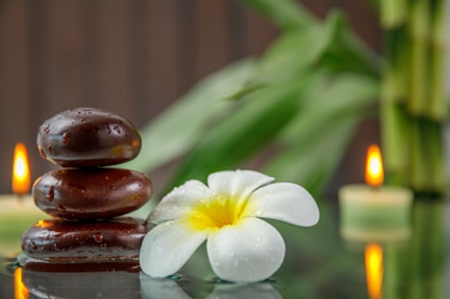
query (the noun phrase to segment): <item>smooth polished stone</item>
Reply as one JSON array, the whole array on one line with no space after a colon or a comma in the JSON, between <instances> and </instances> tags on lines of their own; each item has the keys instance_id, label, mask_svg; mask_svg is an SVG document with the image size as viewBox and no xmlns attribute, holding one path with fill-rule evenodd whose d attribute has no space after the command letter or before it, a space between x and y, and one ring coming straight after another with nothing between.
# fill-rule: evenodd
<instances>
[{"instance_id":1,"label":"smooth polished stone","mask_svg":"<svg viewBox=\"0 0 450 299\"><path fill-rule=\"evenodd\" d=\"M56 218L39 221L25 232L21 238L21 245L23 252L27 257L38 260L54 263L77 263L100 262L124 262L138 259L140 247L143 239L147 231L144 221L139 219L127 217L122 217L107 221L71 222Z\"/></svg>"},{"instance_id":2,"label":"smooth polished stone","mask_svg":"<svg viewBox=\"0 0 450 299\"><path fill-rule=\"evenodd\" d=\"M62 169L48 172L37 179L33 187L33 195L36 205L43 211L52 216L73 220L96 219L105 219L123 215L136 210L146 203L151 198L152 186L150 179L144 174L134 171L126 169L110 168L99 168L79 169L73 168L71 169Z\"/></svg>"},{"instance_id":3,"label":"smooth polished stone","mask_svg":"<svg viewBox=\"0 0 450 299\"><path fill-rule=\"evenodd\" d=\"M116 114L99 109L93 108L78 108L76 109L64 111L50 118L43 123L38 130L37 141L38 148L42 157L58 165L65 167L89 167L113 165L129 161L137 156L141 148L141 139L138 131L128 120Z\"/></svg>"}]
</instances>

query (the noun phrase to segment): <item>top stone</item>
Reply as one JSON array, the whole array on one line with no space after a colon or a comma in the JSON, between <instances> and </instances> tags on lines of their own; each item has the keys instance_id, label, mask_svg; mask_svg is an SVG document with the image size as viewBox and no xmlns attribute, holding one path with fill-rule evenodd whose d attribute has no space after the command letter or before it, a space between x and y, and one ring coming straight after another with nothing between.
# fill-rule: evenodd
<instances>
[{"instance_id":1,"label":"top stone","mask_svg":"<svg viewBox=\"0 0 450 299\"><path fill-rule=\"evenodd\" d=\"M141 147L141 139L138 131L127 119L110 112L95 108L79 108L65 111L64 111L46 120L39 128L37 138L37 144L42 157L54 163L63 167L96 167L112 165L122 163L131 160L137 156Z\"/></svg>"}]
</instances>

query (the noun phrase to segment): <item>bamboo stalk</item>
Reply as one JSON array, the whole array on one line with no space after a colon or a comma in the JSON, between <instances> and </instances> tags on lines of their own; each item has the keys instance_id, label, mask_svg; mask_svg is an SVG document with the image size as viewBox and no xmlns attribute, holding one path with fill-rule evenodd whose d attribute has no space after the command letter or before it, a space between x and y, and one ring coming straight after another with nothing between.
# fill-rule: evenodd
<instances>
[{"instance_id":1,"label":"bamboo stalk","mask_svg":"<svg viewBox=\"0 0 450 299\"><path fill-rule=\"evenodd\" d=\"M409 116L406 113L403 105L395 103L383 102L381 109L381 131L383 139L382 145L385 165L387 183L395 185L409 185L408 179L410 170L409 162L410 160L409 152L410 144L410 136L409 132L410 122Z\"/></svg>"},{"instance_id":2,"label":"bamboo stalk","mask_svg":"<svg viewBox=\"0 0 450 299\"><path fill-rule=\"evenodd\" d=\"M409 163L409 148L410 144L408 131L409 129L409 118L404 108L408 92L407 86L408 82L408 54L408 36L405 23L404 25L392 28L392 23L383 25L387 27L385 33L385 47L386 65L382 83L380 115L381 119L381 128L382 144L387 183L397 185L404 185L408 183ZM393 1L386 0L381 3L382 7L381 12L394 14L395 5L391 6ZM397 18L401 19L402 12L396 11Z\"/></svg>"},{"instance_id":3,"label":"bamboo stalk","mask_svg":"<svg viewBox=\"0 0 450 299\"><path fill-rule=\"evenodd\" d=\"M416 191L424 192L424 191L429 189L429 181L432 174L431 168L428 161L423 157L426 157L427 145L425 144L426 140L426 131L424 128L424 121L415 117L412 122L411 157L411 179L410 184L412 188Z\"/></svg>"},{"instance_id":4,"label":"bamboo stalk","mask_svg":"<svg viewBox=\"0 0 450 299\"><path fill-rule=\"evenodd\" d=\"M411 67L410 88L410 94L408 100L408 108L411 114L418 116L424 116L427 112L427 104L429 71L428 62L429 56L429 49L430 15L430 5L429 0L414 0L411 2L410 9L409 27L411 42L410 46L411 48L410 63Z\"/></svg>"},{"instance_id":5,"label":"bamboo stalk","mask_svg":"<svg viewBox=\"0 0 450 299\"><path fill-rule=\"evenodd\" d=\"M431 122L428 127L426 135L428 139L426 143L429 150L426 156L430 157L430 165L432 172L430 191L434 193L444 194L446 189L445 170L444 156L443 133L443 129L441 124L436 122Z\"/></svg>"},{"instance_id":6,"label":"bamboo stalk","mask_svg":"<svg viewBox=\"0 0 450 299\"><path fill-rule=\"evenodd\" d=\"M381 20L381 26L385 29L390 29L395 28L405 23L407 19L407 4L408 6L407 0L380 0Z\"/></svg>"},{"instance_id":7,"label":"bamboo stalk","mask_svg":"<svg viewBox=\"0 0 450 299\"><path fill-rule=\"evenodd\" d=\"M447 116L447 112L444 94L443 71L444 63L444 0L409 0L405 24L397 20L403 20L402 12L396 11L396 16L389 15L381 18L382 24L386 29L386 50L387 64L383 82L381 109L381 127L385 166L389 183L407 185L419 192L444 193L445 177L443 156L442 123ZM394 6L404 5L396 1L382 0L382 5L392 5L392 7L382 7L382 13L393 14Z\"/></svg>"},{"instance_id":8,"label":"bamboo stalk","mask_svg":"<svg viewBox=\"0 0 450 299\"><path fill-rule=\"evenodd\" d=\"M390 102L405 102L408 94L407 86L408 82L408 75L409 71L408 66L408 51L409 53L407 35L405 26L393 29L386 32L386 37L385 41L386 47L385 53L387 62L383 80L382 95L383 101Z\"/></svg>"},{"instance_id":9,"label":"bamboo stalk","mask_svg":"<svg viewBox=\"0 0 450 299\"><path fill-rule=\"evenodd\" d=\"M424 119L416 118L413 122L411 153L411 187L416 191L424 193L432 193L443 194L445 191L445 177L443 155L442 132L441 124Z\"/></svg>"},{"instance_id":10,"label":"bamboo stalk","mask_svg":"<svg viewBox=\"0 0 450 299\"><path fill-rule=\"evenodd\" d=\"M431 67L430 80L430 102L428 115L433 119L440 122L444 120L447 116L447 110L444 92L445 88L444 82L445 56L445 46L446 40L445 35L445 0L433 0L431 8L431 37L430 48L431 62L430 69Z\"/></svg>"}]
</instances>

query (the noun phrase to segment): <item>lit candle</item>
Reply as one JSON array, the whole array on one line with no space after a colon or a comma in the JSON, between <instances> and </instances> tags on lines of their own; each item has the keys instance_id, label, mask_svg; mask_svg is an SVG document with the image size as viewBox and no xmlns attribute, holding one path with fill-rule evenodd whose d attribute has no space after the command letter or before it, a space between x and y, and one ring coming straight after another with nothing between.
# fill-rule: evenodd
<instances>
[{"instance_id":1,"label":"lit candle","mask_svg":"<svg viewBox=\"0 0 450 299\"><path fill-rule=\"evenodd\" d=\"M400 240L408 238L411 234L410 223L410 213L413 196L413 194L409 189L401 187L383 186L383 169L380 150L377 146L370 146L367 153L366 174L366 185L348 185L341 188L339 192L339 197L341 213L341 222L340 231L342 236L346 239L353 241L359 241L363 242Z\"/></svg>"},{"instance_id":2,"label":"lit candle","mask_svg":"<svg viewBox=\"0 0 450 299\"><path fill-rule=\"evenodd\" d=\"M8 194L0 195L0 255L9 255L14 254L20 251L20 237L23 232L40 219L46 215L36 207L29 192L31 183L28 156L26 148L23 144L19 143L15 148L14 155L12 186L14 194Z\"/></svg>"},{"instance_id":3,"label":"lit candle","mask_svg":"<svg viewBox=\"0 0 450 299\"><path fill-rule=\"evenodd\" d=\"M19 195L23 195L29 193L31 181L28 153L26 147L23 143L18 143L15 147L14 153L13 166L12 189L15 194Z\"/></svg>"}]
</instances>

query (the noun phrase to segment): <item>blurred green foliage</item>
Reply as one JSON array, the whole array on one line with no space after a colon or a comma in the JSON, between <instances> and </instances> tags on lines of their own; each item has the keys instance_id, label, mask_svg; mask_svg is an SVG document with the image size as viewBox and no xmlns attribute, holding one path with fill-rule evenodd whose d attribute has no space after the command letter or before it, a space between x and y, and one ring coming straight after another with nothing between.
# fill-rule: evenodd
<instances>
[{"instance_id":1,"label":"blurred green foliage","mask_svg":"<svg viewBox=\"0 0 450 299\"><path fill-rule=\"evenodd\" d=\"M319 21L308 13L298 2L289 0L241 0L239 2L261 12L281 28L281 34L260 58L239 61L209 76L158 117L142 128L143 151L137 159L128 163L127 167L148 173L174 159L180 159L176 170L165 189L167 191L189 179L199 179L204 181L209 173L226 169L245 168L257 157L271 151L260 167L262 171L280 180L295 182L303 185L314 194L320 193L337 166L358 123L365 117L375 114L380 82L380 59L357 38L348 27L343 14L335 10L323 21ZM151 153L144 152L152 147Z\"/></svg>"}]
</instances>

